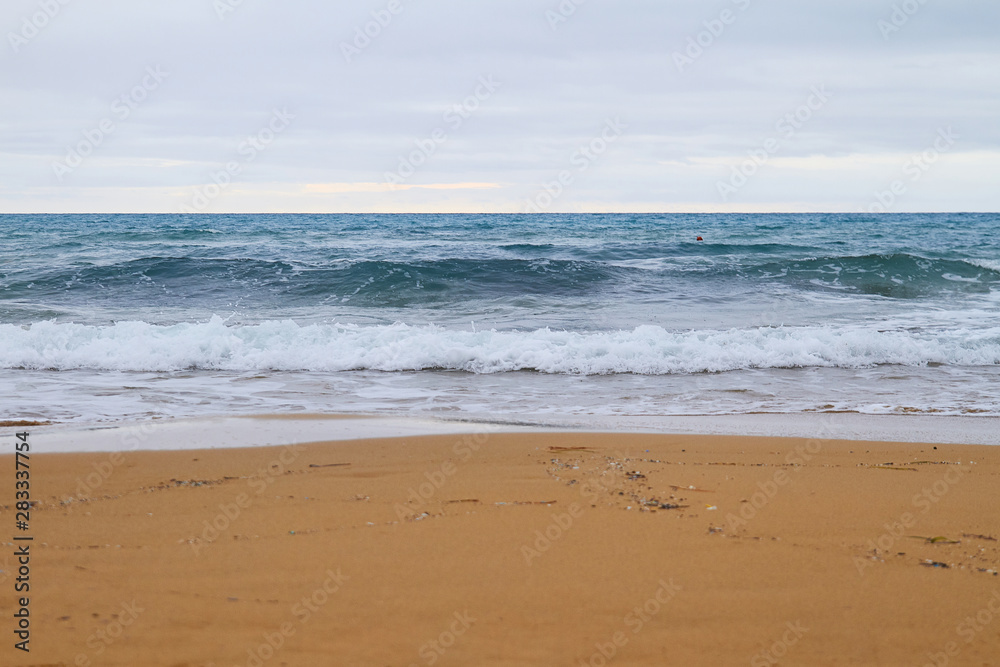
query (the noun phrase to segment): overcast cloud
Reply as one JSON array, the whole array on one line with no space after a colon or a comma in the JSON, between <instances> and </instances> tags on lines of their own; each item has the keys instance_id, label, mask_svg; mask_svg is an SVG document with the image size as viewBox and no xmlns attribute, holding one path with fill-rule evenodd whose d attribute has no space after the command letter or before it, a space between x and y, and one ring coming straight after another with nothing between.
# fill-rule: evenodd
<instances>
[{"instance_id":1,"label":"overcast cloud","mask_svg":"<svg viewBox=\"0 0 1000 667\"><path fill-rule=\"evenodd\" d=\"M349 2L238 0L5 0L0 11L0 124L0 212L512 211L1000 210L1000 4L993 0L463 0L369 0Z\"/></svg>"}]
</instances>

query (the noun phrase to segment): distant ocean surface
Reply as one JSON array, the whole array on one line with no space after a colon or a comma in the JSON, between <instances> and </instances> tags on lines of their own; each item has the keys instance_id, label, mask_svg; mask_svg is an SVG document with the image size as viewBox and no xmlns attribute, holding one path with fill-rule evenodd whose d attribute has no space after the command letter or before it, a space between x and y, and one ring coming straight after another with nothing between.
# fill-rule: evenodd
<instances>
[{"instance_id":1,"label":"distant ocean surface","mask_svg":"<svg viewBox=\"0 0 1000 667\"><path fill-rule=\"evenodd\" d=\"M401 413L459 417L489 414L505 420L544 415L669 415L828 412L1000 415L1000 214L911 214L611 215L545 214L529 215L4 215L0 224L0 419L48 419L61 422L112 421L150 417L297 411Z\"/></svg>"}]
</instances>

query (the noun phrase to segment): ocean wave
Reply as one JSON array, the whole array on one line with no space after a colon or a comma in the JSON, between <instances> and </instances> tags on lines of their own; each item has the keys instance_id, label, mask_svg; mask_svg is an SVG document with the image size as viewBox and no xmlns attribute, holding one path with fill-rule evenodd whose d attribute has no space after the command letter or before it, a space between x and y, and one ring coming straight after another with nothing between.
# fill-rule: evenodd
<instances>
[{"instance_id":1,"label":"ocean wave","mask_svg":"<svg viewBox=\"0 0 1000 667\"><path fill-rule=\"evenodd\" d=\"M637 279L668 286L671 278L698 270L722 279L742 278L808 284L826 280L865 293L934 291L957 279L989 289L989 285L1000 282L1000 261L971 259L933 259L911 254L771 257L764 261L757 255L664 254L623 257L627 253L586 250L587 257L447 257L400 260L359 259L346 256L330 256L323 259L292 257L269 259L238 257L185 257L151 256L98 264L85 261L31 273L9 274L0 287L17 293L31 285L35 290L123 287L152 283L171 286L216 285L223 290L235 284L262 286L285 284L294 276L293 287L307 291L335 291L341 288L362 287L368 292L433 284L441 288L464 287L518 286L523 290L545 292L587 287L600 282L626 282ZM559 254L573 254L568 248Z\"/></svg>"},{"instance_id":2,"label":"ocean wave","mask_svg":"<svg viewBox=\"0 0 1000 667\"><path fill-rule=\"evenodd\" d=\"M41 309L73 311L83 306L112 304L133 309L155 303L164 307L197 309L195 317L237 304L249 308L276 305L303 308L427 308L462 309L468 304L513 302L523 298L543 302L542 308L558 309L582 301L595 303L684 298L693 303L717 304L719 298L751 292L767 293L834 294L846 299L870 297L911 300L987 295L1000 290L1000 266L993 268L990 260L932 259L910 254L789 257L682 255L629 259L534 258L490 257L360 259L331 250L321 261L311 256L267 260L242 257L184 257L154 256L101 263L81 262L55 267L49 264L0 275L0 303L36 305ZM123 310L121 318L140 317Z\"/></svg>"},{"instance_id":3,"label":"ocean wave","mask_svg":"<svg viewBox=\"0 0 1000 667\"><path fill-rule=\"evenodd\" d=\"M860 294L902 299L926 297L950 292L987 293L1000 281L1000 271L985 264L975 265L965 260L934 259L905 253L884 255L841 256L769 262L746 270L746 274L776 281L800 285L804 282L821 289L847 290Z\"/></svg>"},{"instance_id":4,"label":"ocean wave","mask_svg":"<svg viewBox=\"0 0 1000 667\"><path fill-rule=\"evenodd\" d=\"M169 298L173 293L185 299L192 297L236 297L251 289L256 294L269 293L308 301L338 299L377 306L401 306L429 299L491 298L525 294L548 295L590 294L597 284L627 282L627 269L593 262L551 259L453 259L398 261L354 260L334 257L322 263L233 258L148 257L102 265L90 264L47 270L35 275L21 275L0 283L6 299L93 294L106 298L112 291L125 295L157 294L157 298Z\"/></svg>"},{"instance_id":5,"label":"ocean wave","mask_svg":"<svg viewBox=\"0 0 1000 667\"><path fill-rule=\"evenodd\" d=\"M963 261L975 267L988 269L990 271L1000 275L1000 260L978 259L965 259Z\"/></svg>"},{"instance_id":6,"label":"ocean wave","mask_svg":"<svg viewBox=\"0 0 1000 667\"><path fill-rule=\"evenodd\" d=\"M768 368L833 367L856 368L887 364L914 366L933 364L984 366L1000 364L1000 328L975 330L957 329L937 332L820 327L735 329L675 332L655 326L641 326L629 331L588 333L542 329L531 331L461 331L432 326L363 326L332 324L301 325L289 320L230 327L218 316L206 322L159 325L136 321L97 326L46 321L24 327L7 324L0 325L0 367L10 369L156 371L193 369L239 371L266 370L334 372L357 370L397 371L450 370L483 373L530 371L555 374L635 374L658 375Z\"/></svg>"}]
</instances>

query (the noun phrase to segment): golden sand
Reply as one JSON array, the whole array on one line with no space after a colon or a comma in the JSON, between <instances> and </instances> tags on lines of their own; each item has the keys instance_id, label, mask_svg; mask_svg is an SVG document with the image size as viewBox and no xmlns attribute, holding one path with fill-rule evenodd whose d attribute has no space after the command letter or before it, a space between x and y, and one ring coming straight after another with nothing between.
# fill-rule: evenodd
<instances>
[{"instance_id":1,"label":"golden sand","mask_svg":"<svg viewBox=\"0 0 1000 667\"><path fill-rule=\"evenodd\" d=\"M357 441L234 450L34 455L32 469L31 623L30 654L14 650L14 547L8 542L0 559L3 594L2 665L286 665L290 666L531 665L1000 665L1000 448L738 437L598 434L477 435ZM13 524L13 482L3 492L3 520ZM13 458L5 456L3 470L13 471Z\"/></svg>"}]
</instances>

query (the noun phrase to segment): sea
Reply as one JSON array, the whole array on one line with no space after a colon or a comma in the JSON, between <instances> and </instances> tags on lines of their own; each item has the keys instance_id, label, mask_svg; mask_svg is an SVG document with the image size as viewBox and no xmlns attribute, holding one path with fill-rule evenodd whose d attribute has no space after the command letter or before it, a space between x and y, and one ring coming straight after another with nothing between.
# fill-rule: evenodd
<instances>
[{"instance_id":1,"label":"sea","mask_svg":"<svg viewBox=\"0 0 1000 667\"><path fill-rule=\"evenodd\" d=\"M556 415L626 416L821 413L1000 416L1000 214L792 214L0 215L0 418L85 423L259 413L320 412L527 420Z\"/></svg>"}]
</instances>

